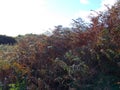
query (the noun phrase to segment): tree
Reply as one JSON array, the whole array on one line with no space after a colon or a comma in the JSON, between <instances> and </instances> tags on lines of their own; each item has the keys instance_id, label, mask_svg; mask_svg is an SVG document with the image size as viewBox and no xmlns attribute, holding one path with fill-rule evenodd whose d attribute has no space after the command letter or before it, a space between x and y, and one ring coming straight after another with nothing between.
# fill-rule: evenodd
<instances>
[{"instance_id":1,"label":"tree","mask_svg":"<svg viewBox=\"0 0 120 90\"><path fill-rule=\"evenodd\" d=\"M7 44L12 45L16 43L17 41L12 37L1 35L0 36L0 44Z\"/></svg>"}]
</instances>

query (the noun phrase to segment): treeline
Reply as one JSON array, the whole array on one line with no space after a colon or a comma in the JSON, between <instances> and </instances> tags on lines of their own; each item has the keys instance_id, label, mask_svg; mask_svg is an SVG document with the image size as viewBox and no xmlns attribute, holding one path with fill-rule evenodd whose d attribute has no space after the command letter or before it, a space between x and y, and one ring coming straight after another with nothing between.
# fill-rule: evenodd
<instances>
[{"instance_id":1,"label":"treeline","mask_svg":"<svg viewBox=\"0 0 120 90\"><path fill-rule=\"evenodd\" d=\"M17 41L16 42L15 38L3 35L0 35L0 44L7 44L12 45L16 43Z\"/></svg>"},{"instance_id":2,"label":"treeline","mask_svg":"<svg viewBox=\"0 0 120 90\"><path fill-rule=\"evenodd\" d=\"M28 35L24 37L17 38L19 42L15 45L12 53L7 53L6 57L2 57L3 61L1 61L2 65L0 67L0 79L1 85L4 90L14 89L19 90L75 90L120 90L120 16L120 3L119 1L111 8L108 7L108 11L104 12L98 12L98 16L94 17L91 17L91 24L87 24L79 18L73 21L73 26L70 28L60 26L56 26L54 30L50 36L44 35Z\"/></svg>"}]
</instances>

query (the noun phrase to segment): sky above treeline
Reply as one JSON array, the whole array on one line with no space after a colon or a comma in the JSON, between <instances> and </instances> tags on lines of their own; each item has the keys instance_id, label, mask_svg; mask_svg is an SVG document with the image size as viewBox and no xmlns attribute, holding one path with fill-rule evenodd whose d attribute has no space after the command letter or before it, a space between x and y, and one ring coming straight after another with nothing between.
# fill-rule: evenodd
<instances>
[{"instance_id":1,"label":"sky above treeline","mask_svg":"<svg viewBox=\"0 0 120 90\"><path fill-rule=\"evenodd\" d=\"M75 19L79 17L83 18L83 20L88 21L89 21L88 17L91 12L91 10L100 11L104 11L106 7L105 6L105 5L109 5L109 6L113 5L116 1L117 0L0 0L0 34L5 35L14 36L27 34L31 33L36 34L40 34L50 30L51 27L51 29L58 25L69 26L72 21L72 19Z\"/></svg>"}]
</instances>

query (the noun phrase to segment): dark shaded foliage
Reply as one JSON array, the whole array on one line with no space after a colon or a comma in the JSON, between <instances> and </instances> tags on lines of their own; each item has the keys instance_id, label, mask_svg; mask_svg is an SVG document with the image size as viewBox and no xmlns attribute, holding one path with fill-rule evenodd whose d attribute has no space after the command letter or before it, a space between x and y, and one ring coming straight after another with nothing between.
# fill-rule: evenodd
<instances>
[{"instance_id":1,"label":"dark shaded foliage","mask_svg":"<svg viewBox=\"0 0 120 90\"><path fill-rule=\"evenodd\" d=\"M16 43L17 41L16 42L15 38L3 35L0 35L0 44L7 44L12 45Z\"/></svg>"}]
</instances>

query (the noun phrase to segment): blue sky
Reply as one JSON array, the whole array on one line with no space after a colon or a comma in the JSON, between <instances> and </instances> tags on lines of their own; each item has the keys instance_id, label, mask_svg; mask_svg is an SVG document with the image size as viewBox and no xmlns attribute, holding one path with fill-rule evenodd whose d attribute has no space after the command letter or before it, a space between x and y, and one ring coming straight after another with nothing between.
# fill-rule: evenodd
<instances>
[{"instance_id":1,"label":"blue sky","mask_svg":"<svg viewBox=\"0 0 120 90\"><path fill-rule=\"evenodd\" d=\"M87 10L96 9L100 7L101 0L89 0L88 2L84 3L80 2L80 0L48 0L47 4L48 2L48 7L52 10L62 13L73 14L79 11L80 10Z\"/></svg>"},{"instance_id":2,"label":"blue sky","mask_svg":"<svg viewBox=\"0 0 120 90\"><path fill-rule=\"evenodd\" d=\"M0 34L12 36L16 36L20 34L23 35L28 33L39 34L49 30L49 28L53 28L58 25L69 26L73 18L74 19L75 19L79 17L83 18L85 21L89 21L88 16L91 12L90 10L103 11L105 10L104 4L109 4L110 6L113 5L116 0L0 0Z\"/></svg>"}]
</instances>

